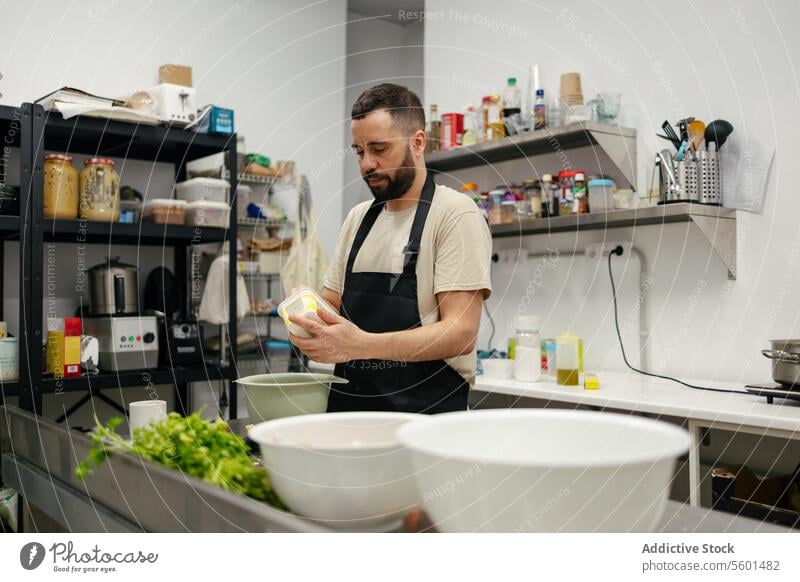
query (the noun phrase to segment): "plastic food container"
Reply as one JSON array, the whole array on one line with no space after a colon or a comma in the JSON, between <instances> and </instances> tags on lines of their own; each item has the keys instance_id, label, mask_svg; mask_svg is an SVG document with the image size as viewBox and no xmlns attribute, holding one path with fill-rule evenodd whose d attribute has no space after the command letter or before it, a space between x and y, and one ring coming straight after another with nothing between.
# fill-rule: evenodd
<instances>
[{"instance_id":1,"label":"plastic food container","mask_svg":"<svg viewBox=\"0 0 800 582\"><path fill-rule=\"evenodd\" d=\"M317 314L318 308L321 308L335 315L336 312L329 303L319 296L316 292L309 288L301 288L280 303L277 309L279 314L283 319L289 332L294 335L301 337L314 337L300 327L292 323L288 318L292 315L302 315L318 322L324 324Z\"/></svg>"},{"instance_id":2,"label":"plastic food container","mask_svg":"<svg viewBox=\"0 0 800 582\"><path fill-rule=\"evenodd\" d=\"M18 338L6 338L0 339L0 380L15 380L19 378L19 351Z\"/></svg>"},{"instance_id":3,"label":"plastic food container","mask_svg":"<svg viewBox=\"0 0 800 582\"><path fill-rule=\"evenodd\" d=\"M175 184L176 199L192 202L200 200L226 203L228 200L228 193L230 189L229 183L225 180L214 178L197 177Z\"/></svg>"},{"instance_id":4,"label":"plastic food container","mask_svg":"<svg viewBox=\"0 0 800 582\"><path fill-rule=\"evenodd\" d=\"M230 207L224 202L215 202L199 200L187 204L185 210L185 223L194 226L217 227L222 228L229 226L229 217Z\"/></svg>"},{"instance_id":5,"label":"plastic food container","mask_svg":"<svg viewBox=\"0 0 800 582\"><path fill-rule=\"evenodd\" d=\"M163 199L153 199L146 202L143 209L142 220L159 224L164 224L183 225L185 222L185 211L187 204L185 200Z\"/></svg>"},{"instance_id":6,"label":"plastic food container","mask_svg":"<svg viewBox=\"0 0 800 582\"><path fill-rule=\"evenodd\" d=\"M238 184L237 187L236 199L237 203L237 215L239 218L243 218L247 217L247 208L251 200L252 194L252 189L249 185L243 184Z\"/></svg>"},{"instance_id":7,"label":"plastic food container","mask_svg":"<svg viewBox=\"0 0 800 582\"><path fill-rule=\"evenodd\" d=\"M275 274L280 273L281 268L285 263L288 257L289 251L278 250L276 251L272 251L260 252L258 255L258 271L262 274Z\"/></svg>"},{"instance_id":8,"label":"plastic food container","mask_svg":"<svg viewBox=\"0 0 800 582\"><path fill-rule=\"evenodd\" d=\"M588 181L589 203L589 207L592 212L603 212L614 209L614 194L616 190L614 181L610 179L593 179Z\"/></svg>"},{"instance_id":9,"label":"plastic food container","mask_svg":"<svg viewBox=\"0 0 800 582\"><path fill-rule=\"evenodd\" d=\"M483 373L483 377L487 379L512 379L514 370L514 360L506 359L490 358L492 359L483 359L481 362Z\"/></svg>"}]
</instances>

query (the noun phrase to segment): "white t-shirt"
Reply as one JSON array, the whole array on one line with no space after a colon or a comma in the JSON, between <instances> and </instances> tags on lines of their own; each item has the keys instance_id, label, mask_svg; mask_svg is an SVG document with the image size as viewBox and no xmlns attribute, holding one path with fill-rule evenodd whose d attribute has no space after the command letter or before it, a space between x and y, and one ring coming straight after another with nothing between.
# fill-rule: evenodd
<instances>
[{"instance_id":1,"label":"white t-shirt","mask_svg":"<svg viewBox=\"0 0 800 582\"><path fill-rule=\"evenodd\" d=\"M418 303L422 325L428 325L440 320L436 293L448 291L484 291L484 300L491 294L490 268L492 241L488 225L474 202L469 197L446 186L437 185L422 235L420 252L417 263ZM397 212L383 209L364 242L355 260L353 272L402 273L404 257L403 250L407 243L417 206ZM371 203L367 201L356 206L349 213L340 232L335 255L324 278L324 287L341 294L348 257L357 231ZM476 367L475 352L445 360L473 385Z\"/></svg>"}]
</instances>

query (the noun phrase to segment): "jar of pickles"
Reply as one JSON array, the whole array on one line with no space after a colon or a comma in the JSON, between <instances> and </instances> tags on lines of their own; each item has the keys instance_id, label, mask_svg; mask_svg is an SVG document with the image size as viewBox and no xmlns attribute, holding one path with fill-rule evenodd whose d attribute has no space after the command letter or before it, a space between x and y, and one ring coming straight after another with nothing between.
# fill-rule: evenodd
<instances>
[{"instance_id":1,"label":"jar of pickles","mask_svg":"<svg viewBox=\"0 0 800 582\"><path fill-rule=\"evenodd\" d=\"M78 214L78 172L72 163L72 157L64 154L53 154L44 155L43 176L43 213L45 217L63 219L76 219Z\"/></svg>"},{"instance_id":2,"label":"jar of pickles","mask_svg":"<svg viewBox=\"0 0 800 582\"><path fill-rule=\"evenodd\" d=\"M90 158L85 161L85 166L80 173L80 218L93 221L114 222L119 221L120 209L120 192L119 175L114 168L112 160L105 158Z\"/></svg>"}]
</instances>

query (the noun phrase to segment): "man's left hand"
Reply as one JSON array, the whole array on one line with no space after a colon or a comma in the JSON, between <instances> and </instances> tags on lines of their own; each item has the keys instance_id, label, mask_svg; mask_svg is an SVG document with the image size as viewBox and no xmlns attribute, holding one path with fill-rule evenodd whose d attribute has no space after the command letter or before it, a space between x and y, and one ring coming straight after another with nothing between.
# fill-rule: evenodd
<instances>
[{"instance_id":1,"label":"man's left hand","mask_svg":"<svg viewBox=\"0 0 800 582\"><path fill-rule=\"evenodd\" d=\"M344 317L319 309L317 313L323 324L304 316L291 315L289 320L315 336L311 338L305 338L290 334L290 341L310 358L318 363L339 363L359 359L368 359L367 352L370 334L362 330Z\"/></svg>"}]
</instances>

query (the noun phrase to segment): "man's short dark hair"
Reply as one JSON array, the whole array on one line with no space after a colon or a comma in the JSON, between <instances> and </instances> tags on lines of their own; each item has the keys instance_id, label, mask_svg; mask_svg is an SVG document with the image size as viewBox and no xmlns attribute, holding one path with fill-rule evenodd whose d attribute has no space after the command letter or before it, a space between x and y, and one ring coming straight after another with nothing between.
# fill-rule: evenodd
<instances>
[{"instance_id":1,"label":"man's short dark hair","mask_svg":"<svg viewBox=\"0 0 800 582\"><path fill-rule=\"evenodd\" d=\"M424 111L419 97L405 86L389 83L385 83L369 88L360 95L352 107L351 116L353 120L361 119L373 111L384 109L389 113L395 123L406 129L410 134L416 131L425 129L425 118Z\"/></svg>"}]
</instances>

